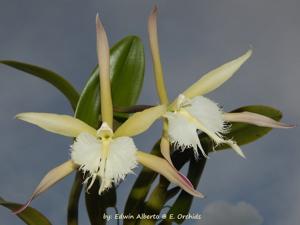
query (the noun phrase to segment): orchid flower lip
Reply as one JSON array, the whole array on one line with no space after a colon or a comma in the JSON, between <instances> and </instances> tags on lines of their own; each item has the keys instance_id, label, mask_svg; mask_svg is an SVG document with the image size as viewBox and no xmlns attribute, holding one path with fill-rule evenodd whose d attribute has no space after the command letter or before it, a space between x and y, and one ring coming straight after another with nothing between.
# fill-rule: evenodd
<instances>
[{"instance_id":1,"label":"orchid flower lip","mask_svg":"<svg viewBox=\"0 0 300 225\"><path fill-rule=\"evenodd\" d=\"M71 157L75 164L79 165L81 170L84 174L88 173L83 183L88 184L87 190L89 190L97 178L101 179L101 183L99 191L99 195L106 190L110 188L113 184L117 185L120 181L124 179L127 174L133 173L133 170L137 165L136 153L137 149L132 138L128 137L106 138L100 139L87 133L82 133L77 137L75 142L71 147Z\"/></svg>"},{"instance_id":2,"label":"orchid flower lip","mask_svg":"<svg viewBox=\"0 0 300 225\"><path fill-rule=\"evenodd\" d=\"M198 136L198 132L201 131L205 133L214 141L216 145L221 144L229 144L242 158L246 157L236 143L232 140L228 140L224 139L223 134L229 133L229 127L223 116L224 113L218 104L203 96L197 96L190 99L181 94L178 97L176 101L176 108L173 110L169 110L164 116L168 121L169 130L168 131L171 143L175 144L176 148L184 150L187 148L193 148L196 160L199 156L198 149L200 149L204 157L208 158L208 157L201 144Z\"/></svg>"}]
</instances>

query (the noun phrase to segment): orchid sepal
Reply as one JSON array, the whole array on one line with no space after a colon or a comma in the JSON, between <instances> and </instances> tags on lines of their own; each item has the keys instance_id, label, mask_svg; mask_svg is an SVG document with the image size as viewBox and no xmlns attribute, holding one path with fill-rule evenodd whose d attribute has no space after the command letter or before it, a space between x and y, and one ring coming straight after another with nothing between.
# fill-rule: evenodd
<instances>
[{"instance_id":1,"label":"orchid sepal","mask_svg":"<svg viewBox=\"0 0 300 225\"><path fill-rule=\"evenodd\" d=\"M32 200L47 190L58 182L62 179L67 176L74 171L75 171L78 166L71 160L69 160L65 162L49 171L43 178L35 189L28 201L20 208L13 212L16 214L18 214L25 210L29 205L32 201Z\"/></svg>"},{"instance_id":2,"label":"orchid sepal","mask_svg":"<svg viewBox=\"0 0 300 225\"><path fill-rule=\"evenodd\" d=\"M159 47L157 31L157 10L158 12L157 6L154 6L153 10L152 10L148 20L148 27L149 41L151 52L153 64L153 70L154 70L156 86L159 97L162 104L168 104L169 101L164 79L163 75L163 71L161 63Z\"/></svg>"},{"instance_id":3,"label":"orchid sepal","mask_svg":"<svg viewBox=\"0 0 300 225\"><path fill-rule=\"evenodd\" d=\"M96 28L97 48L98 60L99 70L100 84L101 108L101 112L102 120L108 124L111 128L113 125L113 109L111 93L110 80L110 53L107 35L98 14L96 16Z\"/></svg>"},{"instance_id":4,"label":"orchid sepal","mask_svg":"<svg viewBox=\"0 0 300 225\"><path fill-rule=\"evenodd\" d=\"M68 115L64 115L49 113L47 113L25 112L27 113L21 113L16 115L15 118L35 125L47 131L57 134L69 137L77 137L80 133L85 132L90 134L94 136L96 136L97 130L82 121L78 119Z\"/></svg>"},{"instance_id":5,"label":"orchid sepal","mask_svg":"<svg viewBox=\"0 0 300 225\"><path fill-rule=\"evenodd\" d=\"M211 92L219 87L234 75L243 64L250 58L252 54L252 50L248 50L245 54L214 69L204 75L197 81L188 88L182 93L185 97L190 98L192 98L196 96L201 96ZM176 104L177 99L176 99L171 103L171 108L174 108Z\"/></svg>"},{"instance_id":6,"label":"orchid sepal","mask_svg":"<svg viewBox=\"0 0 300 225\"><path fill-rule=\"evenodd\" d=\"M266 116L256 113L244 111L245 112L240 112L224 113L224 120L230 122L237 122L246 123L262 127L277 128L287 129L296 127L296 125L280 122Z\"/></svg>"}]
</instances>

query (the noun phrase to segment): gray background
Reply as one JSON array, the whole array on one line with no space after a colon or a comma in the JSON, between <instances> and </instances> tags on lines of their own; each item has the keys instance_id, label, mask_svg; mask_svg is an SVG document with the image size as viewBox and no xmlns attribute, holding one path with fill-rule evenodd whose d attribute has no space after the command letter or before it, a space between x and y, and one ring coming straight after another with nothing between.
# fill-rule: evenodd
<instances>
[{"instance_id":1,"label":"gray background","mask_svg":"<svg viewBox=\"0 0 300 225\"><path fill-rule=\"evenodd\" d=\"M284 121L298 123L300 111L299 103L300 21L300 2L296 0L197 0L191 1L166 0L158 2L159 10L159 32L162 60L170 97L174 97L199 78L200 75L221 64L240 55L252 45L254 50L254 56L242 68L235 77L209 96L229 110L248 104L267 104L281 109L284 113ZM140 99L141 103L153 104L159 102L155 92L147 38L147 17L155 1L128 0L108 1L92 1L56 0L52 1L30 0L25 1L7 0L0 0L0 59L14 59L36 64L49 68L63 75L81 90L96 62L94 16L99 12L107 31L111 45L127 34L135 34L141 36L145 45L147 61L144 88ZM200 224L210 225L233 224L241 225L247 224L298 225L300 200L299 150L299 128L291 130L277 130L255 143L243 147L248 159L243 160L230 151L211 155L198 189L208 196L205 200L195 200L191 212L203 213L205 218ZM15 114L25 111L38 111L71 114L70 106L61 94L45 82L0 65L0 196L13 201L24 202L41 178L47 171L68 158L69 139L46 132L13 119ZM73 179L71 175L31 204L48 216L54 224L65 224L66 205L69 191ZM136 141L139 147L149 149L154 141L158 138L159 123L151 129L152 134L141 135ZM0 208L0 225L17 225L22 223L4 208ZM124 202L135 178L132 174L121 186L119 210L122 211ZM82 206L80 217L81 224L87 224L87 218ZM185 224L196 224L200 222L190 220Z\"/></svg>"}]
</instances>

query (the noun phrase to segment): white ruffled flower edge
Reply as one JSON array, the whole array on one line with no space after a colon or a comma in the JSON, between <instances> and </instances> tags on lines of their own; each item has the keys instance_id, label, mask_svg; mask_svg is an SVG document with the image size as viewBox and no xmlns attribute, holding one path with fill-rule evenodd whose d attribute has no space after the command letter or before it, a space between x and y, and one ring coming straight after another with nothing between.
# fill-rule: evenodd
<instances>
[{"instance_id":1,"label":"white ruffled flower edge","mask_svg":"<svg viewBox=\"0 0 300 225\"><path fill-rule=\"evenodd\" d=\"M103 176L100 171L101 156L103 144L101 140L87 133L81 133L76 139L74 143L71 147L71 157L74 162L79 165L84 174L88 173L86 178L84 182L86 184L90 181L87 191L91 187L97 178L101 178L101 186L99 190L99 195L105 190L110 188L113 183L117 184L124 179L127 174L133 173L133 169L137 166L137 162L136 153L137 149L134 143L132 138L128 137L122 137L111 139L109 143L109 149Z\"/></svg>"},{"instance_id":2,"label":"white ruffled flower edge","mask_svg":"<svg viewBox=\"0 0 300 225\"><path fill-rule=\"evenodd\" d=\"M189 99L182 95L178 97L176 109L172 112L167 112L164 116L168 119L169 127L168 131L171 143L183 150L187 148L192 148L194 152L196 158L199 158L198 149L199 148L204 156L208 157L200 143L198 136L198 130L203 132L207 134L217 145L224 143L229 145L240 155L243 157L245 156L239 147L234 141L230 140L224 140L223 134L229 133L230 126L225 122L222 109L218 105L218 104L207 98L202 96L198 96L191 99Z\"/></svg>"}]
</instances>

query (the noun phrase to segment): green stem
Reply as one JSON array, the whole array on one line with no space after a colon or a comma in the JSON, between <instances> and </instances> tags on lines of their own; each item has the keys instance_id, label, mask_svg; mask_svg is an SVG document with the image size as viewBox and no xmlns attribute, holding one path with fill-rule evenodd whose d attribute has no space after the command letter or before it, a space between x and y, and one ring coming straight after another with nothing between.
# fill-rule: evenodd
<instances>
[{"instance_id":1,"label":"green stem","mask_svg":"<svg viewBox=\"0 0 300 225\"><path fill-rule=\"evenodd\" d=\"M82 189L82 176L80 172L77 172L71 190L69 197L68 207L67 218L67 224L70 225L78 225L78 209L79 201Z\"/></svg>"}]
</instances>

